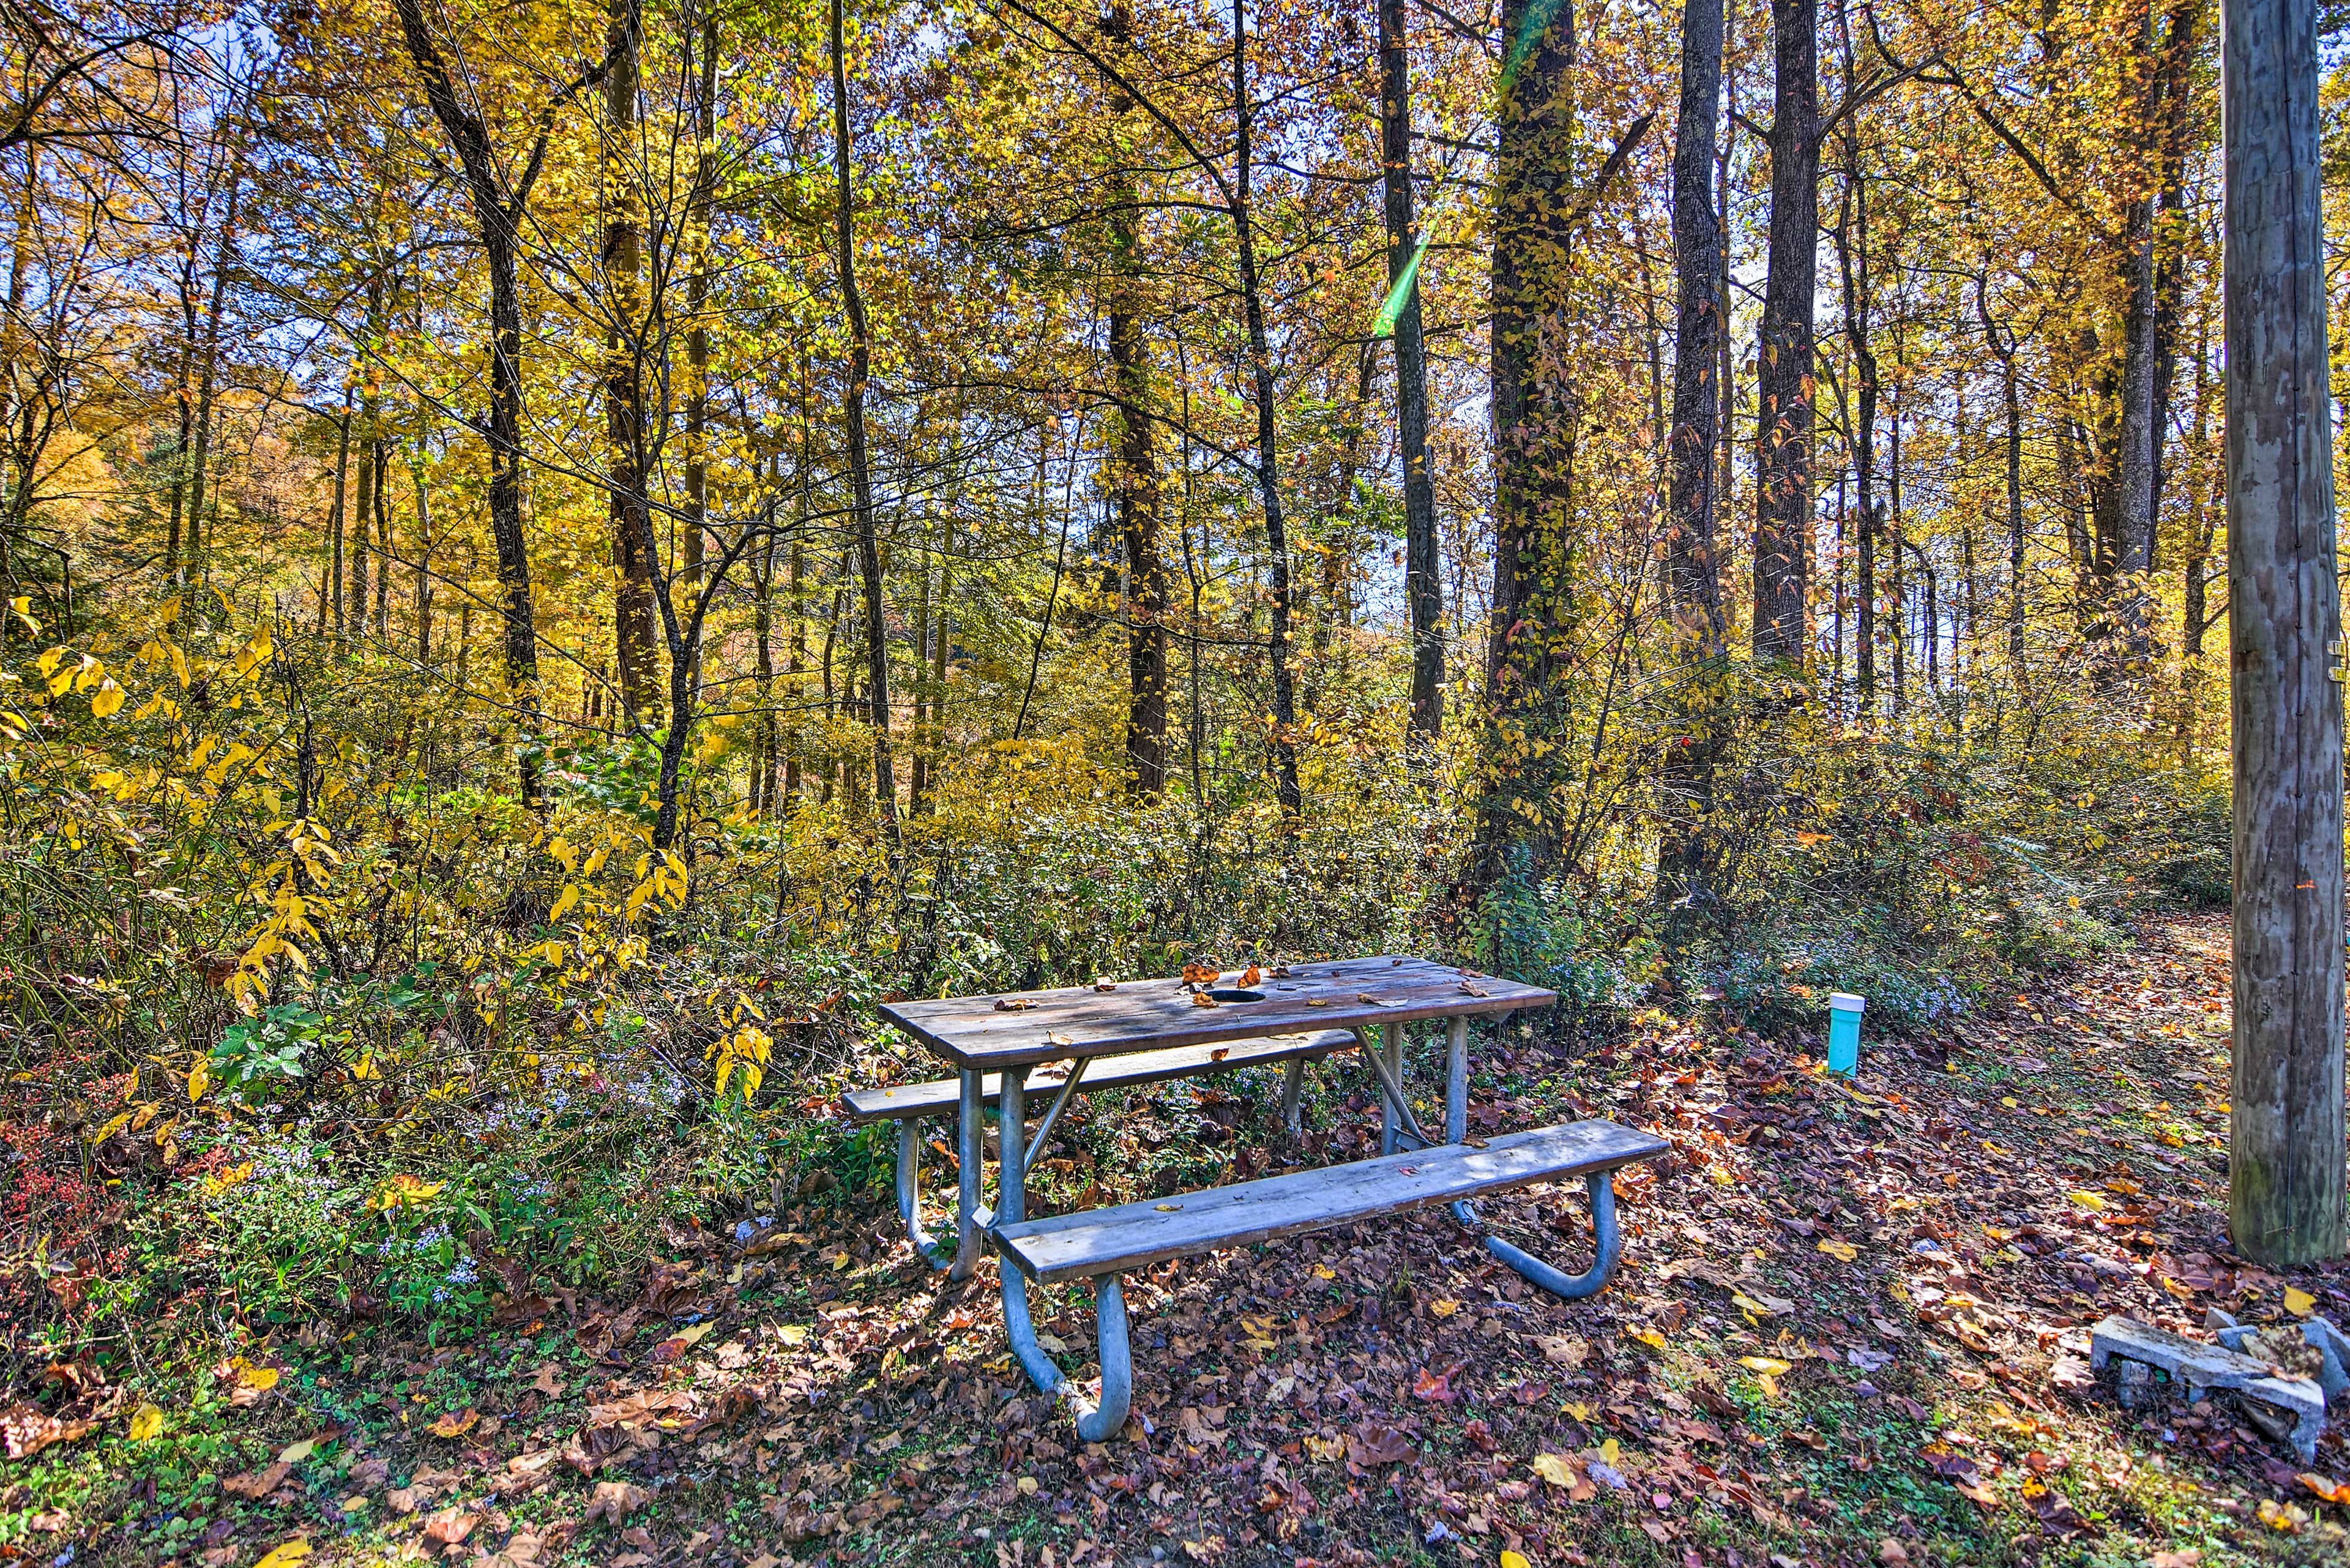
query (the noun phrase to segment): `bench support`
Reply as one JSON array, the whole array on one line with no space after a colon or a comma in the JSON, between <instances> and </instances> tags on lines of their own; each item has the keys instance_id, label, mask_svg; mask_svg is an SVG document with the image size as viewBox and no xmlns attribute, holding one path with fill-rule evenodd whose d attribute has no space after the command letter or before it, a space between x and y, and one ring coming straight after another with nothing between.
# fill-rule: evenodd
<instances>
[{"instance_id":1,"label":"bench support","mask_svg":"<svg viewBox=\"0 0 2350 1568\"><path fill-rule=\"evenodd\" d=\"M922 1141L920 1117L904 1117L898 1120L897 1197L909 1238L917 1254L930 1262L935 1269L951 1271L956 1260L944 1245L927 1232L920 1214L920 1160Z\"/></svg>"},{"instance_id":2,"label":"bench support","mask_svg":"<svg viewBox=\"0 0 2350 1568\"><path fill-rule=\"evenodd\" d=\"M1113 1273L1096 1277L1097 1335L1102 1376L1099 1402L1086 1397L1060 1370L1036 1339L1026 1293L1027 1279L1018 1269L1006 1261L1000 1269L1006 1337L1020 1365L1041 1392L1067 1400L1075 1412L1079 1437L1089 1442L1107 1441L1124 1427L1128 1414L1132 1385L1128 1326L1119 1278ZM1013 1224L1024 1219L1024 1184L1029 1151L1024 1148L1024 1074L1007 1073L1003 1079L998 1109L1003 1123L999 1142L1000 1172L996 1222ZM1066 1086L1054 1108L1066 1102L1069 1090Z\"/></svg>"},{"instance_id":3,"label":"bench support","mask_svg":"<svg viewBox=\"0 0 2350 1568\"><path fill-rule=\"evenodd\" d=\"M983 1238L981 1217L981 1189L983 1151L983 1074L978 1069L961 1070L957 1157L959 1164L958 1225L957 1247L949 1278L959 1281L968 1278L979 1262ZM1021 1074L1007 1075L1007 1082L1020 1078ZM1021 1133L1014 1132L1012 1141L1016 1144Z\"/></svg>"},{"instance_id":4,"label":"bench support","mask_svg":"<svg viewBox=\"0 0 2350 1568\"><path fill-rule=\"evenodd\" d=\"M1483 1241L1489 1253L1539 1287L1566 1300L1582 1299L1596 1293L1607 1282L1619 1254L1620 1245L1611 1174L1603 1172L1586 1178L1593 1218L1596 1255L1591 1269L1572 1277L1513 1244L1488 1233ZM1446 1112L1446 1141L1459 1145L1467 1139L1468 1019L1457 1016L1450 1021L1448 1034ZM1450 1205L1456 1220L1467 1227L1482 1228L1472 1201L1463 1199Z\"/></svg>"}]
</instances>

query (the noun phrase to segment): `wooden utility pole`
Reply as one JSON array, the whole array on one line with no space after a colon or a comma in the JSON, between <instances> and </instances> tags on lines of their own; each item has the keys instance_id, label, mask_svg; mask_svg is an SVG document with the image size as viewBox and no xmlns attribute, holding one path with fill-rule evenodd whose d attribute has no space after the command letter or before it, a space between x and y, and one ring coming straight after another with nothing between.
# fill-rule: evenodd
<instances>
[{"instance_id":1,"label":"wooden utility pole","mask_svg":"<svg viewBox=\"0 0 2350 1568\"><path fill-rule=\"evenodd\" d=\"M2324 257L2322 236L2314 0L2225 0L2222 54L2225 141L2225 391L2233 723L2233 1060L2230 1170L2230 1225L2238 1251L2262 1264L2293 1264L2337 1255L2345 1250L2343 696L2331 456Z\"/></svg>"}]
</instances>

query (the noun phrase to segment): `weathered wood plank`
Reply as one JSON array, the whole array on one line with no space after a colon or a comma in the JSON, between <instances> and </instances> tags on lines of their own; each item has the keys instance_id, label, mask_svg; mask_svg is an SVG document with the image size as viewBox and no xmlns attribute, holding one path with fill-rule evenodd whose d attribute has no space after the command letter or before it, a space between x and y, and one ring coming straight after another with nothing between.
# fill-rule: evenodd
<instances>
[{"instance_id":1,"label":"weathered wood plank","mask_svg":"<svg viewBox=\"0 0 2350 1568\"><path fill-rule=\"evenodd\" d=\"M1123 981L1108 992L1085 987L886 1004L881 1014L956 1066L1000 1069L1071 1057L1125 1054L1150 1046L1211 1044L1294 1032L1508 1012L1550 1004L1555 992L1420 960L1380 957L1294 965L1286 976L1265 975L1256 987L1265 1000L1199 1007L1178 979ZM1222 982L1230 988L1240 979L1235 971ZM999 1010L999 1000L1024 1004Z\"/></svg>"},{"instance_id":2,"label":"weathered wood plank","mask_svg":"<svg viewBox=\"0 0 2350 1568\"><path fill-rule=\"evenodd\" d=\"M1189 1045L1097 1059L1077 1085L1079 1095L1240 1068L1319 1058L1357 1045L1357 1039L1350 1031L1330 1030L1238 1042L1231 1045ZM851 1120L862 1122L954 1114L958 1106L959 1085L954 1078L854 1091L842 1096L842 1104ZM1029 1070L1024 1087L1033 1106L1038 1096L1056 1093L1067 1078L1067 1070L1055 1063ZM993 1105L1000 1096L1002 1074L988 1074L983 1079L985 1101Z\"/></svg>"},{"instance_id":3,"label":"weathered wood plank","mask_svg":"<svg viewBox=\"0 0 2350 1568\"><path fill-rule=\"evenodd\" d=\"M1420 1206L1533 1183L1608 1170L1666 1152L1670 1145L1659 1136L1594 1119L1497 1137L1482 1147L1451 1145L1280 1176L1210 1190L1003 1226L991 1233L1006 1257L1030 1277L1045 1283L1127 1271L1165 1260L1327 1228Z\"/></svg>"}]
</instances>

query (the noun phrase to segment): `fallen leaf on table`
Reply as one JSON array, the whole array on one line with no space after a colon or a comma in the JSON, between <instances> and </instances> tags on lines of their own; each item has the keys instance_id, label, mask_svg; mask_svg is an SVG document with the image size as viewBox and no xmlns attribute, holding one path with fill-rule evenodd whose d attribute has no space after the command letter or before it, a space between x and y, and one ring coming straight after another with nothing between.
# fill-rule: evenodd
<instances>
[{"instance_id":1,"label":"fallen leaf on table","mask_svg":"<svg viewBox=\"0 0 2350 1568\"><path fill-rule=\"evenodd\" d=\"M1243 989L1256 986L1263 980L1263 971L1258 966L1252 964L1240 978L1239 984Z\"/></svg>"},{"instance_id":2,"label":"fallen leaf on table","mask_svg":"<svg viewBox=\"0 0 2350 1568\"><path fill-rule=\"evenodd\" d=\"M1048 1032L1047 1039L1048 1043L1055 1045L1069 1046L1075 1044L1073 1037L1065 1032Z\"/></svg>"},{"instance_id":3,"label":"fallen leaf on table","mask_svg":"<svg viewBox=\"0 0 2350 1568\"><path fill-rule=\"evenodd\" d=\"M1093 983L1093 989L1098 992L1113 992L1117 988L1116 982L1106 977L1097 977Z\"/></svg>"},{"instance_id":4,"label":"fallen leaf on table","mask_svg":"<svg viewBox=\"0 0 2350 1568\"><path fill-rule=\"evenodd\" d=\"M1218 1000L1207 992L1196 992L1191 994L1191 1002L1193 1005L1199 1007L1212 1008L1220 1005Z\"/></svg>"}]
</instances>

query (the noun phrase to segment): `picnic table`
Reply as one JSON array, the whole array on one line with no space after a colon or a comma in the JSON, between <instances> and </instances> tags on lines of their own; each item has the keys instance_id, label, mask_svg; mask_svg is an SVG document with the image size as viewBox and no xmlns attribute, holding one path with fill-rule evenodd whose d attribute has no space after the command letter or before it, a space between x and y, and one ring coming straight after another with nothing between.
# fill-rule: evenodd
<instances>
[{"instance_id":1,"label":"picnic table","mask_svg":"<svg viewBox=\"0 0 2350 1568\"><path fill-rule=\"evenodd\" d=\"M1122 1273L1160 1261L1342 1225L1437 1201L1467 1225L1479 1223L1471 1200L1483 1193L1578 1175L1587 1182L1596 1249L1591 1268L1572 1276L1489 1234L1487 1251L1536 1283L1569 1300L1597 1292L1611 1272L1618 1251L1611 1172L1667 1149L1663 1138L1597 1119L1478 1140L1468 1136L1469 1022L1554 1002L1554 992L1417 958L1379 956L1218 973L1213 980L1159 979L888 1004L881 1013L954 1070L951 1080L858 1090L843 1097L852 1119L899 1123L899 1201L914 1249L955 1279L968 1276L989 1242L1000 1252L1006 1337L1038 1388L1071 1399L1085 1438L1104 1441L1125 1424L1132 1386ZM1284 1119L1295 1129L1304 1065L1359 1048L1378 1084L1381 1111L1380 1156L1186 1194L1032 1220L1025 1216L1027 1178L1066 1108L1078 1093L1255 1066L1281 1065ZM1077 1390L1037 1343L1026 1295L1029 1282L1090 1281L1095 1291L1101 1384L1097 1401ZM951 1250L926 1231L920 1196L920 1121L951 1113L956 1120L956 1236ZM1420 1128L1404 1082L1406 1026L1440 1021L1446 1032L1445 1125L1440 1143ZM991 1210L982 1200L989 1106L999 1127L997 1198ZM1027 1132L1030 1096L1051 1096L1033 1135Z\"/></svg>"}]
</instances>

